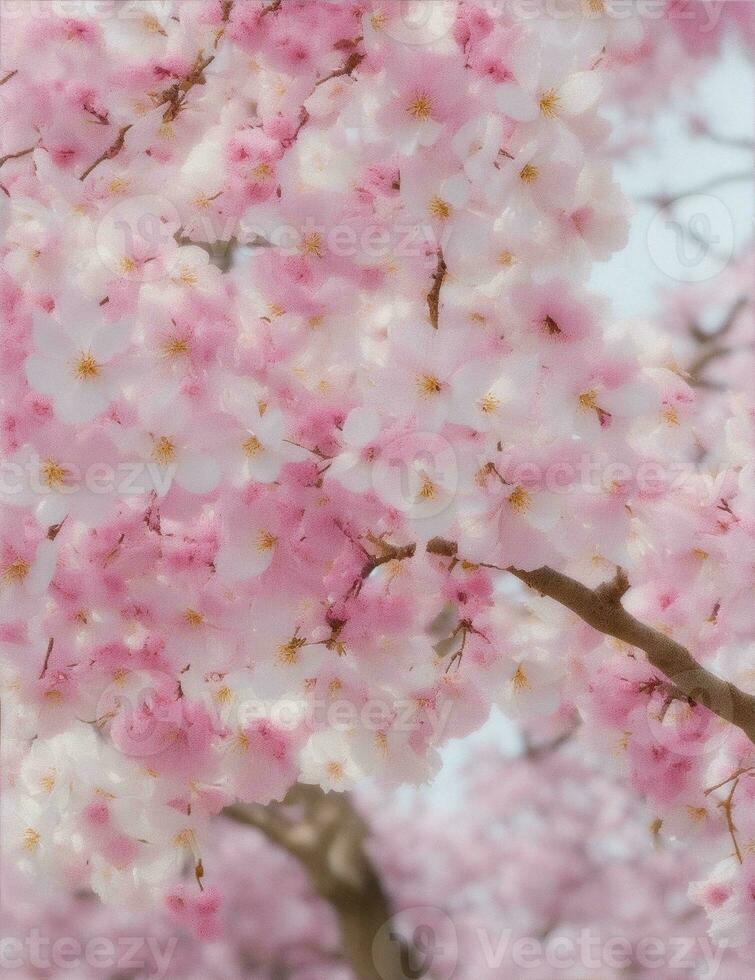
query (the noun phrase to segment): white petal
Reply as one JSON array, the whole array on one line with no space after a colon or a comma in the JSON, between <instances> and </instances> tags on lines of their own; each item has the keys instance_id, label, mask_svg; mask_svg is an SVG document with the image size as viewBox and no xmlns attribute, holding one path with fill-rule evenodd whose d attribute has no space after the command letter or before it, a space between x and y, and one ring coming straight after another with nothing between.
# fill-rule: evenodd
<instances>
[{"instance_id":1,"label":"white petal","mask_svg":"<svg viewBox=\"0 0 755 980\"><path fill-rule=\"evenodd\" d=\"M54 574L57 558L57 548L54 542L50 540L45 540L39 545L34 562L24 583L25 589L30 595L38 596L45 592Z\"/></svg>"},{"instance_id":2,"label":"white petal","mask_svg":"<svg viewBox=\"0 0 755 980\"><path fill-rule=\"evenodd\" d=\"M420 126L417 135L417 139L420 145L425 146L431 146L436 142L443 129L443 125L431 119L423 122Z\"/></svg>"},{"instance_id":3,"label":"white petal","mask_svg":"<svg viewBox=\"0 0 755 980\"><path fill-rule=\"evenodd\" d=\"M451 233L444 247L444 256L449 269L455 275L459 275L474 282L490 278L493 273L491 266L493 245L489 221L482 216L467 211L454 221Z\"/></svg>"},{"instance_id":4,"label":"white petal","mask_svg":"<svg viewBox=\"0 0 755 980\"><path fill-rule=\"evenodd\" d=\"M462 208L466 203L468 199L470 190L470 183L464 173L459 173L443 182L440 191L441 198L455 208Z\"/></svg>"},{"instance_id":5,"label":"white petal","mask_svg":"<svg viewBox=\"0 0 755 980\"><path fill-rule=\"evenodd\" d=\"M177 467L175 475L176 482L190 493L203 494L210 492L216 487L220 479L221 473L219 465L214 458L206 455L188 452L181 454Z\"/></svg>"},{"instance_id":6,"label":"white petal","mask_svg":"<svg viewBox=\"0 0 755 980\"><path fill-rule=\"evenodd\" d=\"M272 408L268 408L255 424L251 427L266 445L276 446L282 440L285 428L285 421L283 413L278 409Z\"/></svg>"},{"instance_id":7,"label":"white petal","mask_svg":"<svg viewBox=\"0 0 755 980\"><path fill-rule=\"evenodd\" d=\"M274 548L262 550L256 547L244 548L234 544L224 544L219 550L214 562L217 575L222 579L233 582L259 575L270 565L274 554Z\"/></svg>"},{"instance_id":8,"label":"white petal","mask_svg":"<svg viewBox=\"0 0 755 980\"><path fill-rule=\"evenodd\" d=\"M106 385L95 381L80 382L72 381L64 391L60 391L55 398L55 405L56 413L62 422L74 425L90 421L103 411L107 406L110 400L109 392Z\"/></svg>"},{"instance_id":9,"label":"white petal","mask_svg":"<svg viewBox=\"0 0 755 980\"><path fill-rule=\"evenodd\" d=\"M654 404L655 387L649 383L635 382L623 386L619 389L601 394L599 401L601 406L615 414L623 416L637 415L650 410Z\"/></svg>"},{"instance_id":10,"label":"white petal","mask_svg":"<svg viewBox=\"0 0 755 980\"><path fill-rule=\"evenodd\" d=\"M544 531L552 529L559 519L562 511L561 502L556 496L544 493L537 493L532 496L530 505L526 513L526 518L531 525L539 530Z\"/></svg>"},{"instance_id":11,"label":"white petal","mask_svg":"<svg viewBox=\"0 0 755 980\"><path fill-rule=\"evenodd\" d=\"M38 311L33 314L33 339L36 349L44 356L65 358L71 354L73 346L63 327L47 313Z\"/></svg>"},{"instance_id":12,"label":"white petal","mask_svg":"<svg viewBox=\"0 0 755 980\"><path fill-rule=\"evenodd\" d=\"M32 355L25 361L25 370L27 379L31 387L42 394L53 396L60 390L62 367L60 362L41 355Z\"/></svg>"},{"instance_id":13,"label":"white petal","mask_svg":"<svg viewBox=\"0 0 755 980\"><path fill-rule=\"evenodd\" d=\"M130 342L131 326L127 321L113 324L107 324L98 329L94 334L89 345L89 349L97 361L105 361L124 350Z\"/></svg>"},{"instance_id":14,"label":"white petal","mask_svg":"<svg viewBox=\"0 0 755 980\"><path fill-rule=\"evenodd\" d=\"M283 459L279 454L266 451L262 451L253 458L248 460L246 469L249 478L261 482L269 482L277 478L283 465Z\"/></svg>"},{"instance_id":15,"label":"white petal","mask_svg":"<svg viewBox=\"0 0 755 980\"><path fill-rule=\"evenodd\" d=\"M602 85L598 71L586 71L572 74L562 86L559 92L562 108L567 114L574 115L582 113L593 106L597 101L601 93Z\"/></svg>"},{"instance_id":16,"label":"white petal","mask_svg":"<svg viewBox=\"0 0 755 980\"><path fill-rule=\"evenodd\" d=\"M537 102L530 94L526 92L515 82L504 82L497 86L496 95L496 103L499 109L512 119L516 121L531 121L537 118L539 109Z\"/></svg>"},{"instance_id":17,"label":"white petal","mask_svg":"<svg viewBox=\"0 0 755 980\"><path fill-rule=\"evenodd\" d=\"M370 407L360 406L351 411L347 417L343 429L343 437L346 443L352 446L361 447L373 442L379 435L381 428L381 421L378 412Z\"/></svg>"}]
</instances>

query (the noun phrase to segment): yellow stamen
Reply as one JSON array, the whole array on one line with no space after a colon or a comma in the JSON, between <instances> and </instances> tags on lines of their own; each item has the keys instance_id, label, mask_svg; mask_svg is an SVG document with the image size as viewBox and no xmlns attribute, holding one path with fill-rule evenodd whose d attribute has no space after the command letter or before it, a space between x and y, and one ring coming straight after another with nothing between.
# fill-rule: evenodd
<instances>
[{"instance_id":1,"label":"yellow stamen","mask_svg":"<svg viewBox=\"0 0 755 980\"><path fill-rule=\"evenodd\" d=\"M248 751L250 744L249 738L244 732L239 732L234 738L231 744L232 748L237 751Z\"/></svg>"},{"instance_id":2,"label":"yellow stamen","mask_svg":"<svg viewBox=\"0 0 755 980\"><path fill-rule=\"evenodd\" d=\"M442 220L447 219L451 213L451 206L446 201L435 195L431 200L429 206L429 210L430 214Z\"/></svg>"},{"instance_id":3,"label":"yellow stamen","mask_svg":"<svg viewBox=\"0 0 755 980\"><path fill-rule=\"evenodd\" d=\"M91 353L85 353L81 352L75 366L75 374L78 379L82 381L90 380L99 376L101 368Z\"/></svg>"},{"instance_id":4,"label":"yellow stamen","mask_svg":"<svg viewBox=\"0 0 755 980\"><path fill-rule=\"evenodd\" d=\"M489 414L494 412L500 404L500 400L488 392L479 402L480 411L484 414Z\"/></svg>"},{"instance_id":5,"label":"yellow stamen","mask_svg":"<svg viewBox=\"0 0 755 980\"><path fill-rule=\"evenodd\" d=\"M229 703L233 697L231 689L226 684L217 690L214 695L214 700L221 705Z\"/></svg>"},{"instance_id":6,"label":"yellow stamen","mask_svg":"<svg viewBox=\"0 0 755 980\"><path fill-rule=\"evenodd\" d=\"M673 426L679 425L679 416L677 410L672 406L666 406L663 410L662 415L663 419L668 425Z\"/></svg>"},{"instance_id":7,"label":"yellow stamen","mask_svg":"<svg viewBox=\"0 0 755 980\"><path fill-rule=\"evenodd\" d=\"M174 846L181 847L196 851L197 846L195 832L190 828L185 828L177 833L174 837L172 842Z\"/></svg>"},{"instance_id":8,"label":"yellow stamen","mask_svg":"<svg viewBox=\"0 0 755 980\"><path fill-rule=\"evenodd\" d=\"M616 747L617 753L621 752L625 752L628 748L629 744L631 740L631 732L625 731L618 739L616 743Z\"/></svg>"},{"instance_id":9,"label":"yellow stamen","mask_svg":"<svg viewBox=\"0 0 755 980\"><path fill-rule=\"evenodd\" d=\"M252 433L247 439L243 441L241 447L244 453L247 457L251 458L258 454L263 449L263 445L259 439Z\"/></svg>"},{"instance_id":10,"label":"yellow stamen","mask_svg":"<svg viewBox=\"0 0 755 980\"><path fill-rule=\"evenodd\" d=\"M175 461L176 455L176 448L171 439L165 436L159 436L154 442L152 453L152 459L162 466L166 466Z\"/></svg>"},{"instance_id":11,"label":"yellow stamen","mask_svg":"<svg viewBox=\"0 0 755 980\"><path fill-rule=\"evenodd\" d=\"M344 766L340 762L332 761L326 765L326 770L331 779L335 780L339 780L343 778L345 774Z\"/></svg>"},{"instance_id":12,"label":"yellow stamen","mask_svg":"<svg viewBox=\"0 0 755 980\"><path fill-rule=\"evenodd\" d=\"M58 489L63 486L68 475L68 470L52 458L48 458L41 467L41 476L44 483L51 489Z\"/></svg>"},{"instance_id":13,"label":"yellow stamen","mask_svg":"<svg viewBox=\"0 0 755 980\"><path fill-rule=\"evenodd\" d=\"M193 286L197 284L199 280L197 275L190 267L183 267L180 272L178 278L182 283Z\"/></svg>"},{"instance_id":14,"label":"yellow stamen","mask_svg":"<svg viewBox=\"0 0 755 980\"><path fill-rule=\"evenodd\" d=\"M289 666L296 664L299 659L299 650L305 645L305 640L300 637L294 637L286 643L279 646L277 653L279 661L283 664Z\"/></svg>"},{"instance_id":15,"label":"yellow stamen","mask_svg":"<svg viewBox=\"0 0 755 980\"><path fill-rule=\"evenodd\" d=\"M519 176L522 181L527 184L533 183L539 176L539 171L538 167L528 162L521 170Z\"/></svg>"},{"instance_id":16,"label":"yellow stamen","mask_svg":"<svg viewBox=\"0 0 755 980\"><path fill-rule=\"evenodd\" d=\"M129 274L135 271L137 267L137 263L134 259L124 255L120 262L120 270L125 274Z\"/></svg>"},{"instance_id":17,"label":"yellow stamen","mask_svg":"<svg viewBox=\"0 0 755 980\"><path fill-rule=\"evenodd\" d=\"M146 14L143 18L142 22L145 29L150 33L155 33L167 36L165 31L160 24L157 18L151 14Z\"/></svg>"},{"instance_id":18,"label":"yellow stamen","mask_svg":"<svg viewBox=\"0 0 755 980\"><path fill-rule=\"evenodd\" d=\"M57 774L55 769L50 769L40 781L40 785L43 791L47 793L51 793L55 787Z\"/></svg>"},{"instance_id":19,"label":"yellow stamen","mask_svg":"<svg viewBox=\"0 0 755 980\"><path fill-rule=\"evenodd\" d=\"M560 110L560 98L555 89L549 89L542 94L539 105L541 113L547 118L555 118Z\"/></svg>"},{"instance_id":20,"label":"yellow stamen","mask_svg":"<svg viewBox=\"0 0 755 980\"><path fill-rule=\"evenodd\" d=\"M420 121L425 121L430 118L432 108L432 104L428 95L424 93L417 93L407 107L407 112L416 119Z\"/></svg>"},{"instance_id":21,"label":"yellow stamen","mask_svg":"<svg viewBox=\"0 0 755 980\"><path fill-rule=\"evenodd\" d=\"M429 396L440 393L443 387L442 382L436 377L432 375L420 375L417 379L417 388L421 396Z\"/></svg>"},{"instance_id":22,"label":"yellow stamen","mask_svg":"<svg viewBox=\"0 0 755 980\"><path fill-rule=\"evenodd\" d=\"M323 255L323 240L321 235L317 232L312 232L304 237L302 245L302 249L305 254L313 255L321 259Z\"/></svg>"},{"instance_id":23,"label":"yellow stamen","mask_svg":"<svg viewBox=\"0 0 755 980\"><path fill-rule=\"evenodd\" d=\"M163 344L162 349L163 353L168 357L172 358L176 358L187 354L189 349L188 341L184 338L178 337L171 337Z\"/></svg>"},{"instance_id":24,"label":"yellow stamen","mask_svg":"<svg viewBox=\"0 0 755 980\"><path fill-rule=\"evenodd\" d=\"M511 681L512 686L517 693L531 689L531 685L523 666L519 663Z\"/></svg>"},{"instance_id":25,"label":"yellow stamen","mask_svg":"<svg viewBox=\"0 0 755 980\"><path fill-rule=\"evenodd\" d=\"M586 411L591 410L595 410L597 407L597 389L591 389L584 392L578 396L578 401L580 408Z\"/></svg>"},{"instance_id":26,"label":"yellow stamen","mask_svg":"<svg viewBox=\"0 0 755 980\"><path fill-rule=\"evenodd\" d=\"M523 487L519 486L509 495L508 500L513 510L518 514L523 514L527 512L531 504L531 498L528 492Z\"/></svg>"},{"instance_id":27,"label":"yellow stamen","mask_svg":"<svg viewBox=\"0 0 755 980\"><path fill-rule=\"evenodd\" d=\"M2 574L2 581L6 584L18 584L23 582L29 573L30 567L29 563L20 558L15 558L5 569Z\"/></svg>"},{"instance_id":28,"label":"yellow stamen","mask_svg":"<svg viewBox=\"0 0 755 980\"><path fill-rule=\"evenodd\" d=\"M277 542L277 537L267 530L261 530L257 537L257 547L258 551L263 552L268 551L274 548Z\"/></svg>"},{"instance_id":29,"label":"yellow stamen","mask_svg":"<svg viewBox=\"0 0 755 980\"><path fill-rule=\"evenodd\" d=\"M188 624L193 627L198 627L204 623L204 614L195 610L190 608L185 610L184 614L184 618L187 623Z\"/></svg>"},{"instance_id":30,"label":"yellow stamen","mask_svg":"<svg viewBox=\"0 0 755 980\"><path fill-rule=\"evenodd\" d=\"M31 828L27 828L24 833L23 838L23 846L24 850L31 853L37 849L41 839L41 835L35 830Z\"/></svg>"},{"instance_id":31,"label":"yellow stamen","mask_svg":"<svg viewBox=\"0 0 755 980\"><path fill-rule=\"evenodd\" d=\"M426 476L425 476L418 492L418 498L429 500L434 499L437 493L437 489L434 483Z\"/></svg>"}]
</instances>

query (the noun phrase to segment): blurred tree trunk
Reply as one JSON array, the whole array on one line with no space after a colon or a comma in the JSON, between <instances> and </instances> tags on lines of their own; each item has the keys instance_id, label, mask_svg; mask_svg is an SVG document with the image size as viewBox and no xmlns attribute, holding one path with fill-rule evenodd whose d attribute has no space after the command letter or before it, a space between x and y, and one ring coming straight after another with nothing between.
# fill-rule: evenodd
<instances>
[{"instance_id":1,"label":"blurred tree trunk","mask_svg":"<svg viewBox=\"0 0 755 980\"><path fill-rule=\"evenodd\" d=\"M258 829L270 840L291 853L305 868L316 892L332 906L338 921L344 957L360 980L417 980L426 973L420 964L423 959L391 929L390 922L394 914L382 883L365 849L368 828L354 807L348 794L325 793L318 787L297 783L280 805L236 804L224 810L225 816Z\"/></svg>"}]
</instances>

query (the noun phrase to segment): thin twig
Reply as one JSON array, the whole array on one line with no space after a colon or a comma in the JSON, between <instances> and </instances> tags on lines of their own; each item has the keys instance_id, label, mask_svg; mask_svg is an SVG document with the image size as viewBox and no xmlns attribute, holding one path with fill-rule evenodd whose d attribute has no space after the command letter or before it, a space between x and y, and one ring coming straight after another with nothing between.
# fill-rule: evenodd
<instances>
[{"instance_id":1,"label":"thin twig","mask_svg":"<svg viewBox=\"0 0 755 980\"><path fill-rule=\"evenodd\" d=\"M98 165L106 160L112 159L119 154L123 147L126 133L131 129L132 124L126 124L120 129L116 138L112 144L94 161L86 168L79 178L80 181L84 181Z\"/></svg>"},{"instance_id":2,"label":"thin twig","mask_svg":"<svg viewBox=\"0 0 755 980\"><path fill-rule=\"evenodd\" d=\"M42 680L44 678L48 668L50 659L54 644L54 637L49 637L48 644L41 672L38 679Z\"/></svg>"},{"instance_id":3,"label":"thin twig","mask_svg":"<svg viewBox=\"0 0 755 980\"><path fill-rule=\"evenodd\" d=\"M431 324L436 330L439 326L440 298L441 289L447 272L447 266L443 254L442 249L438 249L438 257L437 266L432 278L433 285L427 296L427 300L429 311Z\"/></svg>"},{"instance_id":4,"label":"thin twig","mask_svg":"<svg viewBox=\"0 0 755 980\"><path fill-rule=\"evenodd\" d=\"M0 168L9 160L21 158L31 153L36 149L38 144L35 144L23 150L7 154L1 157L0 158Z\"/></svg>"}]
</instances>

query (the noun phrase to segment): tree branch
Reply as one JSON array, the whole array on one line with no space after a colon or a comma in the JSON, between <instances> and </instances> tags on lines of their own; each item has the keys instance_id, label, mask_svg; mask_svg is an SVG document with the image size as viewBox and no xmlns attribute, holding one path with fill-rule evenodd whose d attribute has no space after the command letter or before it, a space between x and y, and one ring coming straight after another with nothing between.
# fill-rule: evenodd
<instances>
[{"instance_id":1,"label":"tree branch","mask_svg":"<svg viewBox=\"0 0 755 980\"><path fill-rule=\"evenodd\" d=\"M430 316L430 321L433 327L437 330L439 323L440 301L441 290L447 271L447 266L443 254L442 249L439 249L437 267L435 272L432 277L433 284L431 289L427 296L427 300Z\"/></svg>"},{"instance_id":2,"label":"tree branch","mask_svg":"<svg viewBox=\"0 0 755 980\"><path fill-rule=\"evenodd\" d=\"M569 609L597 631L643 650L651 664L659 670L687 697L705 706L708 710L741 729L755 744L755 696L718 677L699 664L686 648L663 633L639 621L624 609L620 601L628 584L621 569L612 583L591 589L572 578L547 566L527 572L512 566L503 568L492 565L482 566L509 572L529 587ZM427 544L427 552L457 560L457 544L436 537Z\"/></svg>"},{"instance_id":3,"label":"tree branch","mask_svg":"<svg viewBox=\"0 0 755 980\"><path fill-rule=\"evenodd\" d=\"M26 149L7 154L1 157L0 158L0 168L9 160L21 158L33 152L36 148L38 144L34 144Z\"/></svg>"},{"instance_id":4,"label":"tree branch","mask_svg":"<svg viewBox=\"0 0 755 980\"><path fill-rule=\"evenodd\" d=\"M639 199L645 202L656 206L662 209L666 209L687 197L708 192L725 185L732 183L752 180L752 169L746 169L714 175L696 185L671 194L660 193L653 195L644 195Z\"/></svg>"},{"instance_id":5,"label":"tree branch","mask_svg":"<svg viewBox=\"0 0 755 980\"><path fill-rule=\"evenodd\" d=\"M116 138L112 144L95 160L83 171L79 178L80 181L84 181L95 168L101 163L118 155L123 147L126 133L130 130L132 124L128 124L121 127Z\"/></svg>"},{"instance_id":6,"label":"tree branch","mask_svg":"<svg viewBox=\"0 0 755 980\"><path fill-rule=\"evenodd\" d=\"M408 969L413 951L392 937L384 927L394 915L378 874L365 850L368 829L346 793L325 793L317 786L295 784L281 805L235 804L224 809L225 816L258 830L297 859L307 872L316 892L332 906L338 921L344 954L359 980L402 980L409 975L419 978L423 971Z\"/></svg>"}]
</instances>

